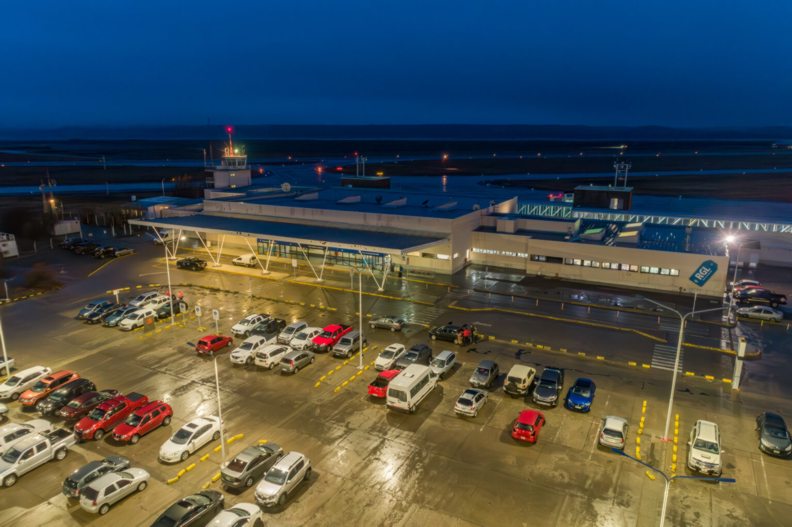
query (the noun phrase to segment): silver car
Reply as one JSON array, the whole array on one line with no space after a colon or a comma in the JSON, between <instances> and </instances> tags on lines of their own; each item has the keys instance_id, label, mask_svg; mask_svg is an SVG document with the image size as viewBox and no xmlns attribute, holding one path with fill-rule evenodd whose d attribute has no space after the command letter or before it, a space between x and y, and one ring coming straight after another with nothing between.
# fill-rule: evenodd
<instances>
[{"instance_id":1,"label":"silver car","mask_svg":"<svg viewBox=\"0 0 792 527\"><path fill-rule=\"evenodd\" d=\"M458 399L455 404L454 410L456 414L465 416L476 417L479 411L487 401L487 393L483 390L472 388L465 390Z\"/></svg>"},{"instance_id":2,"label":"silver car","mask_svg":"<svg viewBox=\"0 0 792 527\"><path fill-rule=\"evenodd\" d=\"M90 513L106 514L112 505L133 493L143 491L147 486L151 475L142 468L129 468L120 472L112 472L98 478L82 489L80 497L80 507Z\"/></svg>"},{"instance_id":3,"label":"silver car","mask_svg":"<svg viewBox=\"0 0 792 527\"><path fill-rule=\"evenodd\" d=\"M225 487L236 489L250 487L266 473L283 455L283 449L274 443L256 444L246 448L238 454L230 461L223 464L221 470L221 476L222 482Z\"/></svg>"},{"instance_id":4,"label":"silver car","mask_svg":"<svg viewBox=\"0 0 792 527\"><path fill-rule=\"evenodd\" d=\"M370 328L373 329L379 328L388 329L392 332L401 331L406 324L405 320L401 318L392 316L385 316L370 320L369 324Z\"/></svg>"},{"instance_id":5,"label":"silver car","mask_svg":"<svg viewBox=\"0 0 792 527\"><path fill-rule=\"evenodd\" d=\"M306 350L300 351L293 351L285 355L280 361L282 373L297 373L302 368L314 362L315 358L314 353Z\"/></svg>"},{"instance_id":6,"label":"silver car","mask_svg":"<svg viewBox=\"0 0 792 527\"><path fill-rule=\"evenodd\" d=\"M783 318L783 313L776 309L766 306L754 305L756 306L738 308L736 311L737 315L741 317L780 322Z\"/></svg>"},{"instance_id":7,"label":"silver car","mask_svg":"<svg viewBox=\"0 0 792 527\"><path fill-rule=\"evenodd\" d=\"M284 505L287 497L301 482L309 479L311 474L311 465L309 460L304 454L297 452L290 452L276 463L259 483L256 488L255 497L257 503L265 507L271 507L277 505Z\"/></svg>"},{"instance_id":8,"label":"silver car","mask_svg":"<svg viewBox=\"0 0 792 527\"><path fill-rule=\"evenodd\" d=\"M625 445L628 427L628 421L622 417L612 416L606 416L603 420L602 426L599 437L599 444L604 447L611 448L615 448L623 450Z\"/></svg>"}]
</instances>

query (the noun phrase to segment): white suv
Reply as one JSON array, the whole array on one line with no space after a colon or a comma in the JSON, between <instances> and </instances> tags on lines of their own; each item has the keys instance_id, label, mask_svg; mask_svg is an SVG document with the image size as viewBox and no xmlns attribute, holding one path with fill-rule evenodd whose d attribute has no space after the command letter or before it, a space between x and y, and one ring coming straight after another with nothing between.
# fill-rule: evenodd
<instances>
[{"instance_id":1,"label":"white suv","mask_svg":"<svg viewBox=\"0 0 792 527\"><path fill-rule=\"evenodd\" d=\"M294 490L300 482L310 480L311 470L310 460L303 454L298 452L290 452L278 461L266 474L256 487L255 498L258 504L265 507L271 507L277 505L282 506L285 502L288 494Z\"/></svg>"},{"instance_id":2,"label":"white suv","mask_svg":"<svg viewBox=\"0 0 792 527\"><path fill-rule=\"evenodd\" d=\"M720 476L722 472L721 455L723 452L721 449L719 428L716 423L703 420L698 420L695 424L690 433L690 437L688 443L689 450L687 464L690 469L707 475Z\"/></svg>"},{"instance_id":3,"label":"white suv","mask_svg":"<svg viewBox=\"0 0 792 527\"><path fill-rule=\"evenodd\" d=\"M272 369L278 364L282 358L291 351L289 346L281 344L270 344L265 347L256 353L255 358L255 365L263 368Z\"/></svg>"},{"instance_id":4,"label":"white suv","mask_svg":"<svg viewBox=\"0 0 792 527\"><path fill-rule=\"evenodd\" d=\"M235 349L230 353L230 360L232 364L245 365L252 365L257 352L267 346L267 339L262 336L256 335L246 339Z\"/></svg>"},{"instance_id":5,"label":"white suv","mask_svg":"<svg viewBox=\"0 0 792 527\"><path fill-rule=\"evenodd\" d=\"M252 314L247 316L232 327L231 330L232 334L237 337L247 337L254 328L261 323L271 318L269 315L263 314Z\"/></svg>"},{"instance_id":6,"label":"white suv","mask_svg":"<svg viewBox=\"0 0 792 527\"><path fill-rule=\"evenodd\" d=\"M313 338L322 333L323 329L316 327L307 327L296 334L289 344L292 349L300 351L311 348Z\"/></svg>"},{"instance_id":7,"label":"white suv","mask_svg":"<svg viewBox=\"0 0 792 527\"><path fill-rule=\"evenodd\" d=\"M140 307L154 310L155 312L159 309L165 306L170 304L171 300L168 296L163 295L159 295L143 303Z\"/></svg>"},{"instance_id":8,"label":"white suv","mask_svg":"<svg viewBox=\"0 0 792 527\"><path fill-rule=\"evenodd\" d=\"M143 308L135 311L119 322L118 328L125 331L129 331L143 326L145 322L146 318L150 317L156 320L156 315L153 309L147 308Z\"/></svg>"}]
</instances>

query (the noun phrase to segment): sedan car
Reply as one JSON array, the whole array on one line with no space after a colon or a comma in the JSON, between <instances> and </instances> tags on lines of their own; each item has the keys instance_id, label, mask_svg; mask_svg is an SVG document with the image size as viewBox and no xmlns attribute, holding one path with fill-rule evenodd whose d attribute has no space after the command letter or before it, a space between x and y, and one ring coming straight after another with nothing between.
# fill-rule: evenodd
<instances>
[{"instance_id":1,"label":"sedan car","mask_svg":"<svg viewBox=\"0 0 792 527\"><path fill-rule=\"evenodd\" d=\"M396 362L406 351L406 349L404 345L397 343L389 345L380 353L375 361L375 368L380 371L388 370L392 368Z\"/></svg>"},{"instance_id":2,"label":"sedan car","mask_svg":"<svg viewBox=\"0 0 792 527\"><path fill-rule=\"evenodd\" d=\"M749 318L773 321L781 321L784 316L782 312L767 306L755 305L753 306L738 308L736 311L737 315L742 317Z\"/></svg>"},{"instance_id":3,"label":"sedan car","mask_svg":"<svg viewBox=\"0 0 792 527\"><path fill-rule=\"evenodd\" d=\"M499 368L496 362L486 359L480 362L469 379L471 386L481 388L490 388L499 375Z\"/></svg>"},{"instance_id":4,"label":"sedan car","mask_svg":"<svg viewBox=\"0 0 792 527\"><path fill-rule=\"evenodd\" d=\"M599 437L599 445L609 448L615 448L623 450L625 445L628 428L628 424L627 420L621 417L613 416L606 416L603 420L603 422Z\"/></svg>"},{"instance_id":5,"label":"sedan car","mask_svg":"<svg viewBox=\"0 0 792 527\"><path fill-rule=\"evenodd\" d=\"M106 327L115 327L124 319L139 309L138 307L129 305L107 313L104 317L102 321L102 325Z\"/></svg>"},{"instance_id":6,"label":"sedan car","mask_svg":"<svg viewBox=\"0 0 792 527\"><path fill-rule=\"evenodd\" d=\"M220 430L221 422L219 417L215 416L207 416L205 417L199 417L187 423L169 438L161 447L159 453L159 459L164 462L168 463L172 463L185 460L193 453L211 441L217 441L220 437Z\"/></svg>"},{"instance_id":7,"label":"sedan car","mask_svg":"<svg viewBox=\"0 0 792 527\"><path fill-rule=\"evenodd\" d=\"M759 449L766 454L778 457L788 457L792 456L792 442L787 427L783 418L778 414L771 412L765 412L756 417L756 427L759 437Z\"/></svg>"},{"instance_id":8,"label":"sedan car","mask_svg":"<svg viewBox=\"0 0 792 527\"><path fill-rule=\"evenodd\" d=\"M232 337L219 335L208 335L198 340L195 350L198 354L212 356L217 352L229 347L233 345L233 341Z\"/></svg>"},{"instance_id":9,"label":"sedan car","mask_svg":"<svg viewBox=\"0 0 792 527\"><path fill-rule=\"evenodd\" d=\"M289 345L293 350L300 350L309 349L312 344L313 337L314 338L322 333L323 329L318 327L309 327L298 332L290 342Z\"/></svg>"},{"instance_id":10,"label":"sedan car","mask_svg":"<svg viewBox=\"0 0 792 527\"><path fill-rule=\"evenodd\" d=\"M401 318L393 316L385 316L370 320L369 324L370 328L374 329L378 328L387 329L393 332L401 331L406 324L405 320Z\"/></svg>"},{"instance_id":11,"label":"sedan car","mask_svg":"<svg viewBox=\"0 0 792 527\"><path fill-rule=\"evenodd\" d=\"M424 344L416 344L399 357L393 365L393 368L402 370L413 364L417 364L429 366L433 357L431 348Z\"/></svg>"},{"instance_id":12,"label":"sedan car","mask_svg":"<svg viewBox=\"0 0 792 527\"><path fill-rule=\"evenodd\" d=\"M103 402L112 398L118 395L118 390L112 390L94 391L87 392L71 400L57 411L58 416L68 420L72 420L81 419L87 415L91 410Z\"/></svg>"},{"instance_id":13,"label":"sedan car","mask_svg":"<svg viewBox=\"0 0 792 527\"><path fill-rule=\"evenodd\" d=\"M82 489L91 482L107 473L124 470L130 466L130 460L124 457L112 455L100 460L91 461L76 470L66 477L62 485L62 493L68 498L79 498Z\"/></svg>"},{"instance_id":14,"label":"sedan car","mask_svg":"<svg viewBox=\"0 0 792 527\"><path fill-rule=\"evenodd\" d=\"M85 511L102 515L106 514L112 505L135 492L141 492L147 487L150 475L147 471L141 468L129 468L123 471L108 473L94 481L82 489L80 500L80 506Z\"/></svg>"},{"instance_id":15,"label":"sedan car","mask_svg":"<svg viewBox=\"0 0 792 527\"><path fill-rule=\"evenodd\" d=\"M114 303L110 303L94 310L83 317L84 322L88 324L98 324L102 322L106 316L123 306Z\"/></svg>"},{"instance_id":16,"label":"sedan car","mask_svg":"<svg viewBox=\"0 0 792 527\"><path fill-rule=\"evenodd\" d=\"M224 497L222 493L212 490L205 490L181 499L171 505L152 523L150 527L182 527L205 526L223 509Z\"/></svg>"},{"instance_id":17,"label":"sedan car","mask_svg":"<svg viewBox=\"0 0 792 527\"><path fill-rule=\"evenodd\" d=\"M99 311L106 310L114 305L112 301L108 300L98 300L89 303L82 308L78 313L76 318L81 320L85 319L94 312Z\"/></svg>"},{"instance_id":18,"label":"sedan car","mask_svg":"<svg viewBox=\"0 0 792 527\"><path fill-rule=\"evenodd\" d=\"M201 271L206 268L207 262L201 258L193 257L187 257L177 261L177 268L182 269L194 271Z\"/></svg>"},{"instance_id":19,"label":"sedan car","mask_svg":"<svg viewBox=\"0 0 792 527\"><path fill-rule=\"evenodd\" d=\"M443 326L438 326L430 329L429 333L431 340L438 340L456 343L460 332L462 330L461 326L450 324Z\"/></svg>"},{"instance_id":20,"label":"sedan car","mask_svg":"<svg viewBox=\"0 0 792 527\"><path fill-rule=\"evenodd\" d=\"M255 504L247 503L242 502L235 505L231 508L221 512L211 520L207 527L246 527L255 525L262 518L262 512L259 506Z\"/></svg>"},{"instance_id":21,"label":"sedan car","mask_svg":"<svg viewBox=\"0 0 792 527\"><path fill-rule=\"evenodd\" d=\"M578 378L568 391L565 403L566 408L583 412L589 412L596 392L596 385L591 379L585 378Z\"/></svg>"},{"instance_id":22,"label":"sedan car","mask_svg":"<svg viewBox=\"0 0 792 527\"><path fill-rule=\"evenodd\" d=\"M445 377L456 365L456 353L448 350L444 350L435 357L430 363L430 367L437 377L441 379Z\"/></svg>"},{"instance_id":23,"label":"sedan car","mask_svg":"<svg viewBox=\"0 0 792 527\"><path fill-rule=\"evenodd\" d=\"M454 407L454 410L456 414L465 416L476 417L479 411L487 401L487 392L479 389L471 388L464 391L457 400Z\"/></svg>"},{"instance_id":24,"label":"sedan car","mask_svg":"<svg viewBox=\"0 0 792 527\"><path fill-rule=\"evenodd\" d=\"M511 435L513 439L530 443L535 443L538 439L538 435L545 422L544 413L534 410L522 410L513 423L512 428Z\"/></svg>"},{"instance_id":25,"label":"sedan car","mask_svg":"<svg viewBox=\"0 0 792 527\"><path fill-rule=\"evenodd\" d=\"M275 443L257 444L245 448L230 461L224 463L221 468L221 479L224 487L237 489L250 487L257 481L284 455L283 449Z\"/></svg>"}]
</instances>

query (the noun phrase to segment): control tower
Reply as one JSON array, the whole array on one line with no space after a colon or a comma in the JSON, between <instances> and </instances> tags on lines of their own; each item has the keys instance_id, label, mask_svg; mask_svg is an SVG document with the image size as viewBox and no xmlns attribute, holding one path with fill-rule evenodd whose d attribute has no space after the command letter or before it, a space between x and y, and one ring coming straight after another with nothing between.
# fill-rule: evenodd
<instances>
[{"instance_id":1,"label":"control tower","mask_svg":"<svg viewBox=\"0 0 792 527\"><path fill-rule=\"evenodd\" d=\"M233 127L229 126L225 128L228 135L228 142L224 149L224 154L219 165L210 168L206 171L210 173L207 177L207 187L217 189L231 188L230 189L243 187L251 185L251 171L247 161L247 156L244 152L244 148L238 145L234 145L232 137L233 131Z\"/></svg>"}]
</instances>

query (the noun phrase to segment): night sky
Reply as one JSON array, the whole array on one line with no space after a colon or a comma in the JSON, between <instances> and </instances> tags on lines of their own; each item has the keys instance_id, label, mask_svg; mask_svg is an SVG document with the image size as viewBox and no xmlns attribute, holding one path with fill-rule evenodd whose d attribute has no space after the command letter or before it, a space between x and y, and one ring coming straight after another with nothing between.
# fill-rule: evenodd
<instances>
[{"instance_id":1,"label":"night sky","mask_svg":"<svg viewBox=\"0 0 792 527\"><path fill-rule=\"evenodd\" d=\"M260 0L240 2L170 1L95 1L34 0L4 3L0 27L0 127L51 127L71 125L116 125L238 123L328 124L473 123L710 126L792 125L792 2L673 1L455 0L366 0Z\"/></svg>"}]
</instances>

